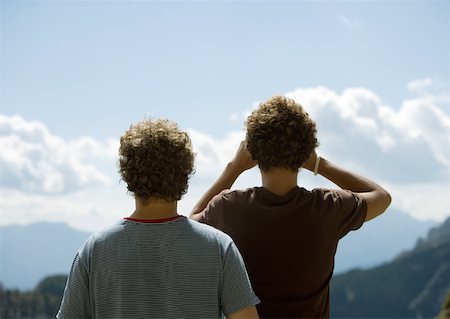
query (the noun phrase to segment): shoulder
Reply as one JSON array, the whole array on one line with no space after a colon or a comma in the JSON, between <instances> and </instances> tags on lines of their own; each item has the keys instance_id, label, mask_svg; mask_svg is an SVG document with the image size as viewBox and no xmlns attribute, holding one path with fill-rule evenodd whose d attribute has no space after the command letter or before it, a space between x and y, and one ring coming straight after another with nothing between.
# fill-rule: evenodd
<instances>
[{"instance_id":1,"label":"shoulder","mask_svg":"<svg viewBox=\"0 0 450 319\"><path fill-rule=\"evenodd\" d=\"M196 253L202 252L203 255L205 252L209 259L213 258L217 261L219 260L223 263L230 249L235 245L232 238L225 233L209 225L189 219L188 223L190 230L186 237L184 237L185 242L191 247L195 247Z\"/></svg>"},{"instance_id":2,"label":"shoulder","mask_svg":"<svg viewBox=\"0 0 450 319\"><path fill-rule=\"evenodd\" d=\"M256 188L250 188L242 190L233 190L227 189L222 191L218 194L213 197L210 201L204 211L208 214L220 214L224 212L224 207L231 205L235 206L241 203L248 204L251 199L255 197Z\"/></svg>"},{"instance_id":3,"label":"shoulder","mask_svg":"<svg viewBox=\"0 0 450 319\"><path fill-rule=\"evenodd\" d=\"M88 239L86 243L88 244L99 243L106 241L108 241L116 237L119 237L123 235L124 226L125 222L124 220L120 220L118 221L117 221L113 224L96 233L92 234Z\"/></svg>"},{"instance_id":4,"label":"shoulder","mask_svg":"<svg viewBox=\"0 0 450 319\"><path fill-rule=\"evenodd\" d=\"M224 215L237 214L245 207L252 203L255 196L255 187L243 190L224 190L212 198L202 213L201 217L198 219L200 222L208 224L223 230L225 225L225 219Z\"/></svg>"},{"instance_id":5,"label":"shoulder","mask_svg":"<svg viewBox=\"0 0 450 319\"><path fill-rule=\"evenodd\" d=\"M316 202L321 203L322 206L335 210L341 211L343 210L348 211L352 211L356 209L360 209L365 210L366 204L365 200L360 196L356 193L349 190L339 189L330 189L318 188L311 191L311 192L316 200Z\"/></svg>"},{"instance_id":6,"label":"shoulder","mask_svg":"<svg viewBox=\"0 0 450 319\"><path fill-rule=\"evenodd\" d=\"M332 189L320 188L316 188L311 191L312 195L317 198L317 197L322 199L326 201L333 201L350 199L354 199L359 197L357 194L351 191L342 189Z\"/></svg>"},{"instance_id":7,"label":"shoulder","mask_svg":"<svg viewBox=\"0 0 450 319\"><path fill-rule=\"evenodd\" d=\"M251 188L235 190L230 190L228 189L223 191L217 195L216 196L216 200L231 201L246 201L249 199L254 197L258 189L257 187L253 187Z\"/></svg>"},{"instance_id":8,"label":"shoulder","mask_svg":"<svg viewBox=\"0 0 450 319\"><path fill-rule=\"evenodd\" d=\"M124 221L121 220L116 222L110 226L98 232L91 235L87 239L78 251L78 257L84 260L89 257L95 248L101 246L106 243L109 243L116 238L123 236L123 227Z\"/></svg>"},{"instance_id":9,"label":"shoulder","mask_svg":"<svg viewBox=\"0 0 450 319\"><path fill-rule=\"evenodd\" d=\"M187 222L191 230L192 235L211 242L211 241L226 245L232 242L232 238L220 230L216 229L216 228L204 223L198 222L191 219L187 219Z\"/></svg>"}]
</instances>

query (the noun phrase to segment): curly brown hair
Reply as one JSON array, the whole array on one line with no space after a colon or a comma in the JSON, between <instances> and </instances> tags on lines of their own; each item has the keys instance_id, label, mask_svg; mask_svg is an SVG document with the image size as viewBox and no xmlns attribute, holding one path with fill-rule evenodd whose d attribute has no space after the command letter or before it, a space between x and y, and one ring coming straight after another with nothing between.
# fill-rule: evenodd
<instances>
[{"instance_id":1,"label":"curly brown hair","mask_svg":"<svg viewBox=\"0 0 450 319\"><path fill-rule=\"evenodd\" d=\"M273 96L263 103L255 110L251 114L247 119L246 124L247 134L246 132L247 147L254 160L258 162L259 168L263 171L267 171L273 168L284 168L297 171L305 162L309 157L312 151L318 146L316 124L304 110L302 106L291 99L281 96Z\"/></svg>"},{"instance_id":2,"label":"curly brown hair","mask_svg":"<svg viewBox=\"0 0 450 319\"><path fill-rule=\"evenodd\" d=\"M177 124L166 119L151 120L146 119L131 126L120 139L119 158L119 172L122 178L127 184L128 190L138 197L143 199L156 198L171 201L179 200L187 191L189 177L193 171L194 157L191 141L187 133L180 130Z\"/></svg>"}]
</instances>

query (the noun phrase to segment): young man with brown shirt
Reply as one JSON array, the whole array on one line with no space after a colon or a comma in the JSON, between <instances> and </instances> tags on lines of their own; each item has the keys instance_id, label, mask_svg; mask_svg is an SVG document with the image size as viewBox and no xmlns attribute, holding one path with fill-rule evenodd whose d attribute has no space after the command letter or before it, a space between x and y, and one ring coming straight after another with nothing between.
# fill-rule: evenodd
<instances>
[{"instance_id":1,"label":"young man with brown shirt","mask_svg":"<svg viewBox=\"0 0 450 319\"><path fill-rule=\"evenodd\" d=\"M301 106L292 100L281 96L274 96L254 110L247 120L246 141L242 142L237 153L218 179L195 206L191 215L193 219L209 224L223 231L232 237L244 258L253 287L262 302L257 307L261 318L329 317L329 285L333 272L335 255L338 241L350 231L360 228L363 223L380 215L389 206L391 199L389 193L373 181L337 166L328 160L317 155L314 149L318 146L315 124ZM323 176L342 189L314 189L310 191L297 186L297 175L301 167ZM228 190L240 174L258 164L262 179L262 187L255 187L244 190Z\"/></svg>"}]
</instances>

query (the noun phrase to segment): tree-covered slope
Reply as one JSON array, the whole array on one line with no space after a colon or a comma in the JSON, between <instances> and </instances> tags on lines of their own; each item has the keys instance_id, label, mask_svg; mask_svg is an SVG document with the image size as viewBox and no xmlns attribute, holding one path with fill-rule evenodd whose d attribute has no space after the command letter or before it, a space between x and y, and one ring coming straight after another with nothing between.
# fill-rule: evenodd
<instances>
[{"instance_id":1,"label":"tree-covered slope","mask_svg":"<svg viewBox=\"0 0 450 319\"><path fill-rule=\"evenodd\" d=\"M332 281L331 296L331 311L332 317L352 317L365 318L369 317L388 318L434 317L439 313L442 304L450 288L450 218L443 225L431 230L427 238L419 241L414 249L399 256L391 262L368 270L354 270L334 277Z\"/></svg>"}]
</instances>

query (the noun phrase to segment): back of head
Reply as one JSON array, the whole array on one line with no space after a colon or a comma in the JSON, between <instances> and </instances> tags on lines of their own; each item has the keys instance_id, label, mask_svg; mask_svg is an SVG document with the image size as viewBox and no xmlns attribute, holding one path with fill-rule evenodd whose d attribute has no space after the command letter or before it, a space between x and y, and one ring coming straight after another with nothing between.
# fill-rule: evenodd
<instances>
[{"instance_id":1,"label":"back of head","mask_svg":"<svg viewBox=\"0 0 450 319\"><path fill-rule=\"evenodd\" d=\"M127 184L128 190L141 199L158 198L169 202L181 199L187 190L189 177L193 171L194 156L190 139L187 133L180 130L177 124L166 119L151 120L146 119L131 126L120 139L119 157L119 172L122 178Z\"/></svg>"},{"instance_id":2,"label":"back of head","mask_svg":"<svg viewBox=\"0 0 450 319\"><path fill-rule=\"evenodd\" d=\"M316 136L316 127L315 123L303 109L301 105L297 103L293 100L282 96L273 96L265 102L260 104L258 108L251 113L246 122L247 134L246 133L247 147L253 158L258 162L259 168L263 171L267 171L273 168L282 168L297 171L309 157L312 151L319 145Z\"/></svg>"}]
</instances>

